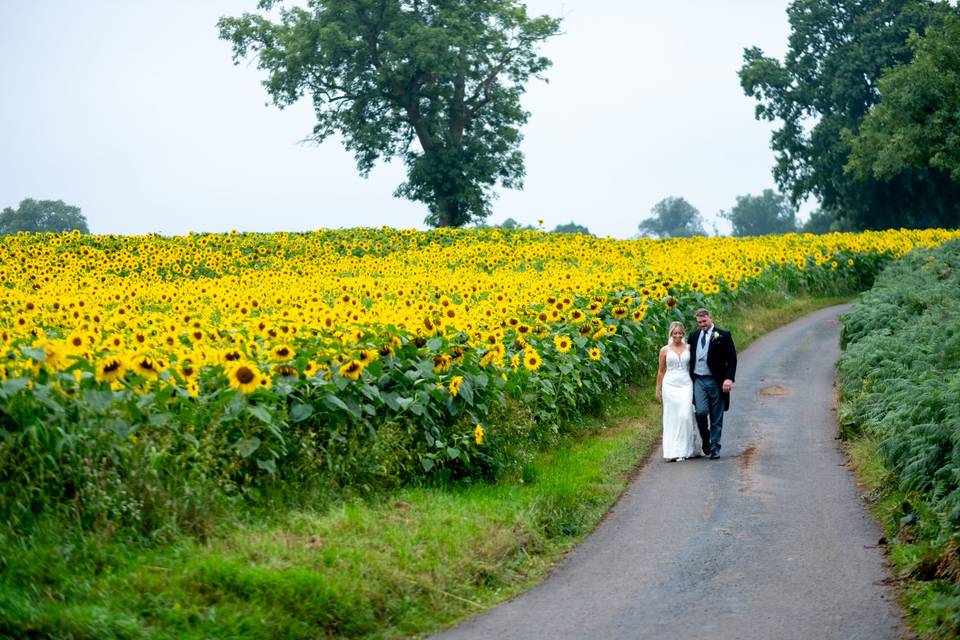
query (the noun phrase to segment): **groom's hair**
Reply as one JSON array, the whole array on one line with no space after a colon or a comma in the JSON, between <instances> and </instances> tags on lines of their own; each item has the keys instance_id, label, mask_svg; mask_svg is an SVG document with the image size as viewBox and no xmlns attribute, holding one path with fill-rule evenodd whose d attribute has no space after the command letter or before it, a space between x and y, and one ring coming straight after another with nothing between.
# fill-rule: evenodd
<instances>
[{"instance_id":1,"label":"groom's hair","mask_svg":"<svg viewBox=\"0 0 960 640\"><path fill-rule=\"evenodd\" d=\"M695 311L695 317L707 316L712 317L710 311L704 308L700 308Z\"/></svg>"}]
</instances>

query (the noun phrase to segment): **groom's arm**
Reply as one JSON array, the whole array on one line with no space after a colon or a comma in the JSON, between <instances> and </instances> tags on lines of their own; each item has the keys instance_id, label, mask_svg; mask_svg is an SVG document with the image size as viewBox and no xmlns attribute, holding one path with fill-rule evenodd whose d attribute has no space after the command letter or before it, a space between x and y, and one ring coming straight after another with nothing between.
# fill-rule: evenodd
<instances>
[{"instance_id":1,"label":"groom's arm","mask_svg":"<svg viewBox=\"0 0 960 640\"><path fill-rule=\"evenodd\" d=\"M735 381L736 370L737 366L737 356L736 349L732 334L728 333L729 347L727 357L727 363L725 379L730 380L731 382Z\"/></svg>"}]
</instances>

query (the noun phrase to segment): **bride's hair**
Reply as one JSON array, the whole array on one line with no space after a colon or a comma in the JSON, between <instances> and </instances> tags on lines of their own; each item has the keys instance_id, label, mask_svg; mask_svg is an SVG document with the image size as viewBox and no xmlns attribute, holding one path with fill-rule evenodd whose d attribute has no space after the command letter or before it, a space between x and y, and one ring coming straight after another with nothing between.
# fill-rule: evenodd
<instances>
[{"instance_id":1,"label":"bride's hair","mask_svg":"<svg viewBox=\"0 0 960 640\"><path fill-rule=\"evenodd\" d=\"M667 345L670 345L672 342L672 335L675 329L678 328L680 329L684 336L686 336L686 331L683 323L678 321L674 321L669 325L668 332L668 340Z\"/></svg>"}]
</instances>

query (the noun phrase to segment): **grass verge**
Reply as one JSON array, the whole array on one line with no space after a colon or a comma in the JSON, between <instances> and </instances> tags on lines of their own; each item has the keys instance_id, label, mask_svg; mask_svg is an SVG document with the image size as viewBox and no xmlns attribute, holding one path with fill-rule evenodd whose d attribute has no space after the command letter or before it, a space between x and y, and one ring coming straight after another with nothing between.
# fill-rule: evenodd
<instances>
[{"instance_id":1,"label":"grass verge","mask_svg":"<svg viewBox=\"0 0 960 640\"><path fill-rule=\"evenodd\" d=\"M883 463L879 443L875 438L861 433L845 443L845 449L871 514L884 532L880 543L887 545L889 561L898 586L898 600L906 613L908 624L917 637L927 639L955 638L957 602L957 589L955 580L937 577L943 564L957 555L945 555L936 543L936 536L922 526L923 522L937 516L916 496L896 489L897 483L894 475Z\"/></svg>"},{"instance_id":2,"label":"grass verge","mask_svg":"<svg viewBox=\"0 0 960 640\"><path fill-rule=\"evenodd\" d=\"M423 636L457 622L532 586L604 517L639 464L656 446L660 431L658 406L652 401L652 381L642 380L611 397L597 417L589 418L581 434L537 455L519 471L494 483L409 488L368 498L334 502L316 510L279 508L269 514L240 509L203 540L184 536L161 547L145 548L62 532L55 524L30 539L0 538L0 636L84 638L307 638L326 637L394 638ZM847 299L792 297L773 292L746 300L716 321L733 332L741 350L759 335L809 312Z\"/></svg>"}]
</instances>

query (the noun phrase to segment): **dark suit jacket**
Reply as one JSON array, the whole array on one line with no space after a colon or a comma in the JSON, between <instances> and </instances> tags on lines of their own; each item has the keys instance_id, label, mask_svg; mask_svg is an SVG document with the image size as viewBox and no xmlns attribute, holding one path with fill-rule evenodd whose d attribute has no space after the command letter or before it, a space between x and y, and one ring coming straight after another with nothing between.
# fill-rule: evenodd
<instances>
[{"instance_id":1,"label":"dark suit jacket","mask_svg":"<svg viewBox=\"0 0 960 640\"><path fill-rule=\"evenodd\" d=\"M707 365L712 375L720 386L725 379L735 380L737 357L735 345L731 333L714 326L711 342L707 356ZM690 333L687 340L691 350L689 369L692 379L695 366L701 331L698 329ZM730 401L729 393L722 393L725 410L729 409Z\"/></svg>"}]
</instances>

